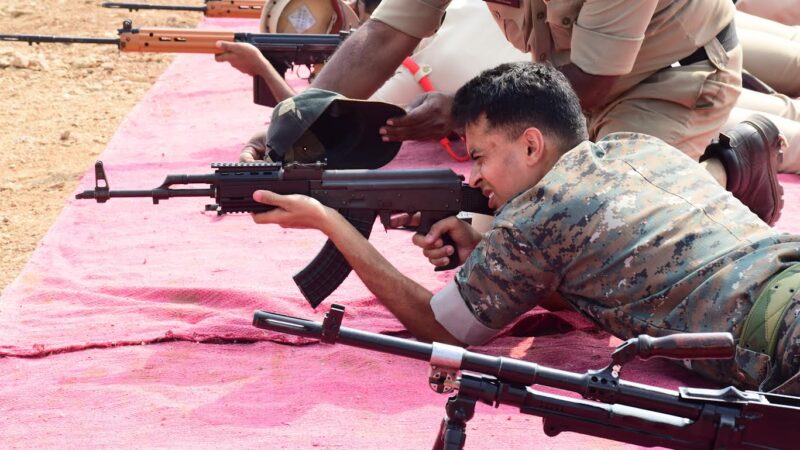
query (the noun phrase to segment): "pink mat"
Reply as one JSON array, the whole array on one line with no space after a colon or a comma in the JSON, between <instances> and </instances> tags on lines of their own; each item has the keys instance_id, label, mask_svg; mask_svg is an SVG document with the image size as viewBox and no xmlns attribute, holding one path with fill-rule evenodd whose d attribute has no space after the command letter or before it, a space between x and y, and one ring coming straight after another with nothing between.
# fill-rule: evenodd
<instances>
[{"instance_id":1,"label":"pink mat","mask_svg":"<svg viewBox=\"0 0 800 450\"><path fill-rule=\"evenodd\" d=\"M248 215L219 217L202 211L205 199L171 199L156 206L145 199L113 199L104 205L71 199L20 275L3 293L0 306L0 406L0 440L4 447L47 448L57 447L190 448L428 448L435 434L446 398L426 389L426 364L342 346L287 346L280 343L307 343L302 339L261 331L250 325L255 308L319 320L331 301L347 305L345 325L377 332L400 332L401 326L352 275L316 313L310 309L290 277L309 262L325 240L320 233L254 225ZM241 144L268 120L271 111L251 104L251 80L205 55L180 55L123 123L102 156L112 189L145 189L157 186L168 173L210 173L209 162L236 160ZM596 330L574 313L549 314L537 310L516 327L538 337L501 337L482 350L528 359L545 365L579 371L601 367L618 341ZM569 433L551 440L543 435L539 418L517 414L511 409L480 406L468 430L468 448L530 448L540 445L624 449L624 445ZM370 240L403 271L434 291L451 279L453 273L436 273L411 243L409 233L383 230L377 225ZM657 361L632 364L622 378L669 387L706 384L677 366ZM465 174L468 164L455 164L434 144L406 144L391 167L452 167ZM778 227L800 234L800 177L784 176L787 209ZM253 29L251 21L207 20L203 26ZM89 168L79 190L93 187L93 170Z\"/></svg>"}]
</instances>

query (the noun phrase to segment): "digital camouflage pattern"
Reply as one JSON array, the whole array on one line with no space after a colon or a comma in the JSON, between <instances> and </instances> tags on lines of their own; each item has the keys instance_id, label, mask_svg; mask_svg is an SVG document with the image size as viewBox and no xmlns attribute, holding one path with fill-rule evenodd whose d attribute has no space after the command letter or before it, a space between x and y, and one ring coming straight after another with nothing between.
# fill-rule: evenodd
<instances>
[{"instance_id":1,"label":"digital camouflage pattern","mask_svg":"<svg viewBox=\"0 0 800 450\"><path fill-rule=\"evenodd\" d=\"M623 339L642 334L657 336L680 332L730 331L737 340L743 323L762 286L773 276L800 259L800 236L781 234L769 227L717 183L704 168L678 150L653 137L631 133L615 133L595 143L585 142L566 153L537 185L513 198L498 212L492 227L455 277L461 294L481 323L498 330L555 291L601 327ZM768 356L737 347L736 361L687 361L687 366L720 382L754 388L766 380L770 365ZM787 346L778 343L779 352Z\"/></svg>"}]
</instances>

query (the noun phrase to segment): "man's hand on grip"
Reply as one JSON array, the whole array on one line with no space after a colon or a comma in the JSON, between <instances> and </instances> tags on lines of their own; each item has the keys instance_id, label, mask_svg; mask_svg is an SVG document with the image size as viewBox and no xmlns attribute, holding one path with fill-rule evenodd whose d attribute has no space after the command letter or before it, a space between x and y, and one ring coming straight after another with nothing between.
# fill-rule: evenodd
<instances>
[{"instance_id":1,"label":"man's hand on grip","mask_svg":"<svg viewBox=\"0 0 800 450\"><path fill-rule=\"evenodd\" d=\"M481 240L482 235L465 222L453 216L434 223L427 235L415 234L411 240L414 244L423 249L423 253L435 267L447 265L452 257L458 258L459 265L463 263ZM445 234L449 235L456 245L457 250L450 245L444 245L442 238Z\"/></svg>"}]
</instances>

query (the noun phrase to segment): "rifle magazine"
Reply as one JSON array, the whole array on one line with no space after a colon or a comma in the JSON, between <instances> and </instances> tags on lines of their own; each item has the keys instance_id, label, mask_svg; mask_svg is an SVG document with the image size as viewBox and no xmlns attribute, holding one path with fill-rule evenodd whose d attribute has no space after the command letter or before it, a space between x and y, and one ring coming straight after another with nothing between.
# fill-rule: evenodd
<instances>
[{"instance_id":1,"label":"rifle magazine","mask_svg":"<svg viewBox=\"0 0 800 450\"><path fill-rule=\"evenodd\" d=\"M327 298L348 276L352 268L343 255L330 240L327 240L322 249L306 267L292 277L294 281L311 306L315 308ZM342 214L365 238L369 238L376 215L375 211L341 211Z\"/></svg>"}]
</instances>

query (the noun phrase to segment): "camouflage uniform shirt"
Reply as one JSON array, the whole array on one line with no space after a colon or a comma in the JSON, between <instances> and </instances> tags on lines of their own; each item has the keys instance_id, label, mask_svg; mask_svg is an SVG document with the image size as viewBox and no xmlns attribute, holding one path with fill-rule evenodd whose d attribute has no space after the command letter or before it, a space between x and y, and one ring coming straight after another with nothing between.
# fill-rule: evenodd
<instances>
[{"instance_id":1,"label":"camouflage uniform shirt","mask_svg":"<svg viewBox=\"0 0 800 450\"><path fill-rule=\"evenodd\" d=\"M770 228L718 184L701 165L660 140L641 134L615 133L596 143L585 142L565 153L538 184L507 202L497 214L492 227L454 279L460 294L476 319L489 328L501 329L555 291L600 326L622 339L645 333L656 336L678 332L729 331L737 338L745 318L765 281L800 259L800 236L782 234ZM742 380L741 366L759 363L749 350L737 349L737 367L730 362L695 362L695 369L715 379L745 385L757 384L757 380Z\"/></svg>"}]
</instances>

